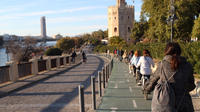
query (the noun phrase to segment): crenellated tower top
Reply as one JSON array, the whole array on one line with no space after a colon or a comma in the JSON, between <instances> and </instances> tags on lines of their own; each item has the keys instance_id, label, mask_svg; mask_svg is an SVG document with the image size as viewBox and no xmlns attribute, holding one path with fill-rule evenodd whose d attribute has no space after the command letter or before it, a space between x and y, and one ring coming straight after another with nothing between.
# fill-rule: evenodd
<instances>
[{"instance_id":1,"label":"crenellated tower top","mask_svg":"<svg viewBox=\"0 0 200 112\"><path fill-rule=\"evenodd\" d=\"M126 0L117 0L117 6L120 7L125 7L127 3L126 4Z\"/></svg>"}]
</instances>

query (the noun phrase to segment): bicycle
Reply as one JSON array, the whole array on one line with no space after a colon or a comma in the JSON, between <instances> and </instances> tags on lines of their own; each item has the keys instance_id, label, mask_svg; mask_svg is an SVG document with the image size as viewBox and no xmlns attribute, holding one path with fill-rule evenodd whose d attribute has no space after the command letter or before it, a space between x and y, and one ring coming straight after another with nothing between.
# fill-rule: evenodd
<instances>
[{"instance_id":1,"label":"bicycle","mask_svg":"<svg viewBox=\"0 0 200 112\"><path fill-rule=\"evenodd\" d=\"M145 87L145 84L149 81L150 75L142 75L141 82L142 80L142 87L145 100L149 99L148 98L148 94L145 90L144 92Z\"/></svg>"}]
</instances>

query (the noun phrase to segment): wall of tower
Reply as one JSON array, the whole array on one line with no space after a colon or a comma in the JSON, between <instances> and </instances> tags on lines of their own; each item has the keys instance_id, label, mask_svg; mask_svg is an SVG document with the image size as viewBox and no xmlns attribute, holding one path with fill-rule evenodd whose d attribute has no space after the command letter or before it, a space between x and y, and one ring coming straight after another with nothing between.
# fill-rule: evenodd
<instances>
[{"instance_id":1,"label":"wall of tower","mask_svg":"<svg viewBox=\"0 0 200 112\"><path fill-rule=\"evenodd\" d=\"M127 41L129 41L130 36L131 32L131 30L133 27L134 17L135 19L134 14L134 6L127 5L124 7L112 6L108 8L108 34L109 38L115 36L119 36L123 38Z\"/></svg>"}]
</instances>

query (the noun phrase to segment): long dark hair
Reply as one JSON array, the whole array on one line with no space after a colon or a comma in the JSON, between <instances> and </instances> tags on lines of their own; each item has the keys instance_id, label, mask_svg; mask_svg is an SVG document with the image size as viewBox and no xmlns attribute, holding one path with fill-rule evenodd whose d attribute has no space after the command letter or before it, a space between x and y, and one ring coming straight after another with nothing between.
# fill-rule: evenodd
<instances>
[{"instance_id":1,"label":"long dark hair","mask_svg":"<svg viewBox=\"0 0 200 112\"><path fill-rule=\"evenodd\" d=\"M143 56L147 56L152 58L150 53L149 50L145 49L143 51Z\"/></svg>"},{"instance_id":2,"label":"long dark hair","mask_svg":"<svg viewBox=\"0 0 200 112\"><path fill-rule=\"evenodd\" d=\"M171 67L173 70L177 70L179 66L180 61L181 49L179 44L175 42L171 42L167 44L165 50L165 55L171 55L172 56L171 63Z\"/></svg>"}]
</instances>

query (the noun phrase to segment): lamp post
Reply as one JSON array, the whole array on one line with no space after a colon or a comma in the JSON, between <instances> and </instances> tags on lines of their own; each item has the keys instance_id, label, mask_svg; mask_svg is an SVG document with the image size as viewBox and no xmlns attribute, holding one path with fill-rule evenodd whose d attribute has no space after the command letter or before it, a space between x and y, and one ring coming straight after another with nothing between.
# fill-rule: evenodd
<instances>
[{"instance_id":1,"label":"lamp post","mask_svg":"<svg viewBox=\"0 0 200 112\"><path fill-rule=\"evenodd\" d=\"M171 0L170 3L170 14L171 14L169 19L171 24L171 36L170 39L172 43L173 41L173 28L175 17L175 11L174 0Z\"/></svg>"}]
</instances>

